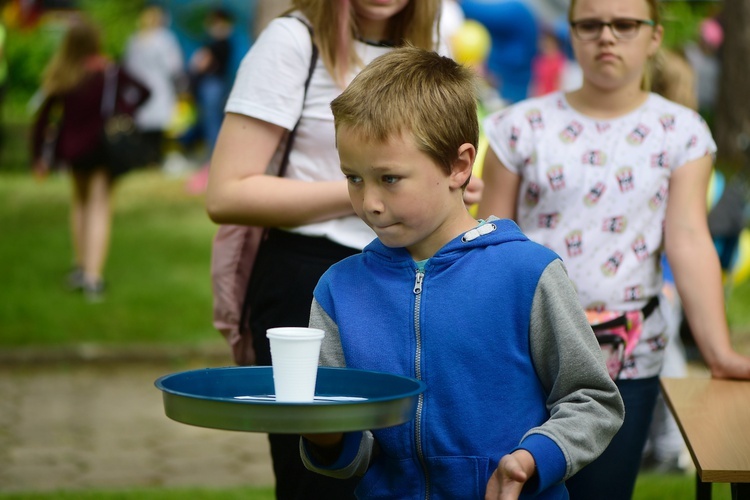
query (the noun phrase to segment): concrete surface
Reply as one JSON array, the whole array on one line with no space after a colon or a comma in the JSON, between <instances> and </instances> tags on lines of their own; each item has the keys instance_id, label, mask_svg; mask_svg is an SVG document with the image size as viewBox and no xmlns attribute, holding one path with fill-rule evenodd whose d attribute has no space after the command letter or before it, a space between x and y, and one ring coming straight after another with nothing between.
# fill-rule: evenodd
<instances>
[{"instance_id":1,"label":"concrete surface","mask_svg":"<svg viewBox=\"0 0 750 500\"><path fill-rule=\"evenodd\" d=\"M153 385L156 379L165 374L207 366L230 366L231 362L221 345L214 354L203 358L189 356L158 356L158 350L119 359L104 352L92 353L91 347L78 350L78 357L66 352L65 360L43 353L19 352L10 360L5 352L0 357L0 492L20 492L147 487L220 487L273 485L273 478L266 435L200 428L172 421L164 414L161 392Z\"/></svg>"}]
</instances>

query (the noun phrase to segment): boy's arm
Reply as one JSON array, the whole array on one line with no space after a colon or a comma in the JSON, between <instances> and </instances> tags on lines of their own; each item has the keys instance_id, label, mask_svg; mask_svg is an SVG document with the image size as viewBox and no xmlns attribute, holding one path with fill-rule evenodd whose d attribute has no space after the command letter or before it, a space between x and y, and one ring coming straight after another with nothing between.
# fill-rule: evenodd
<instances>
[{"instance_id":1,"label":"boy's arm","mask_svg":"<svg viewBox=\"0 0 750 500\"><path fill-rule=\"evenodd\" d=\"M531 355L538 376L548 394L547 402L550 418L542 426L529 430L518 447L530 451L535 458L538 478L538 488L542 489L559 481L570 477L601 454L620 427L624 416L624 406L617 387L608 375L598 343L587 321L576 292L560 260L555 260L547 267L538 283L532 307L530 330ZM545 451L548 439L552 440L562 452L566 462L563 471L555 461L556 454L535 453L535 447Z\"/></svg>"},{"instance_id":2,"label":"boy's arm","mask_svg":"<svg viewBox=\"0 0 750 500\"><path fill-rule=\"evenodd\" d=\"M320 474L343 479L364 474L369 466L374 447L374 437L369 431L359 432L307 435L303 436L300 440L300 455L306 468ZM320 366L345 367L345 360L337 326L317 301L313 300L311 311L309 327L324 329L325 335L321 348Z\"/></svg>"}]
</instances>

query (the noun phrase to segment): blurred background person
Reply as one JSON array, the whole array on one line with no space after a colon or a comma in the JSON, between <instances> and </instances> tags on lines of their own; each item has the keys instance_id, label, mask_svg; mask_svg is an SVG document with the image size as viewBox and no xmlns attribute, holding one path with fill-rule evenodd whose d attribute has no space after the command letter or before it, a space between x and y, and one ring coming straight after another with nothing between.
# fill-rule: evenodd
<instances>
[{"instance_id":1,"label":"blurred background person","mask_svg":"<svg viewBox=\"0 0 750 500\"><path fill-rule=\"evenodd\" d=\"M144 161L148 164L161 164L163 160L165 133L174 115L178 90L185 86L183 54L176 37L166 26L166 17L161 7L153 5L145 8L141 13L138 20L138 30L127 42L123 63L127 71L145 85L151 93L148 101L138 109L135 115L135 123L142 135Z\"/></svg>"},{"instance_id":2,"label":"blurred background person","mask_svg":"<svg viewBox=\"0 0 750 500\"><path fill-rule=\"evenodd\" d=\"M205 26L209 39L205 45L194 52L190 58L188 68L192 83L193 92L198 103L198 122L208 156L210 157L217 139L224 115L224 105L228 96L230 85L229 67L232 47L230 39L233 29L233 18L229 12L217 7L209 13ZM208 180L209 163L207 162L189 179L187 187L188 191L196 194L205 191Z\"/></svg>"},{"instance_id":3,"label":"blurred background person","mask_svg":"<svg viewBox=\"0 0 750 500\"><path fill-rule=\"evenodd\" d=\"M4 128L5 124L3 112L3 107L5 96L7 90L8 68L5 52L7 33L6 27L2 21L0 21L0 161L2 160L2 156L5 140L5 133Z\"/></svg>"},{"instance_id":4,"label":"blurred background person","mask_svg":"<svg viewBox=\"0 0 750 500\"><path fill-rule=\"evenodd\" d=\"M44 71L42 81L43 103L35 119L32 131L31 154L35 174L43 178L51 168L65 166L72 176L71 232L75 266L67 278L70 289L83 291L87 299L93 302L102 300L104 292L103 272L108 253L111 227L111 196L113 184L119 172L115 172L108 163L103 140L104 118L102 109L105 90L105 73L111 64L102 52L99 29L83 16L73 17L61 44ZM148 96L148 90L121 70L116 73L117 93L115 97L117 106L132 113Z\"/></svg>"},{"instance_id":5,"label":"blurred background person","mask_svg":"<svg viewBox=\"0 0 750 500\"><path fill-rule=\"evenodd\" d=\"M566 62L566 57L562 50L560 43L554 31L548 27L543 27L541 31L538 47L538 52L532 61L531 87L530 96L541 96L561 89Z\"/></svg>"},{"instance_id":6,"label":"blurred background person","mask_svg":"<svg viewBox=\"0 0 750 500\"><path fill-rule=\"evenodd\" d=\"M509 103L514 103L527 97L531 79L531 61L537 52L538 26L537 14L527 2L516 0L461 0L460 4L467 19L473 19L484 25L491 35L491 48L487 61L488 78L498 90L503 100Z\"/></svg>"},{"instance_id":7,"label":"blurred background person","mask_svg":"<svg viewBox=\"0 0 750 500\"><path fill-rule=\"evenodd\" d=\"M695 89L697 100L697 109L711 127L713 127L713 119L718 96L718 89L721 65L719 53L724 37L723 28L716 18L706 18L699 24L699 36L696 43L690 43L685 46L685 55L696 75L695 83Z\"/></svg>"}]
</instances>

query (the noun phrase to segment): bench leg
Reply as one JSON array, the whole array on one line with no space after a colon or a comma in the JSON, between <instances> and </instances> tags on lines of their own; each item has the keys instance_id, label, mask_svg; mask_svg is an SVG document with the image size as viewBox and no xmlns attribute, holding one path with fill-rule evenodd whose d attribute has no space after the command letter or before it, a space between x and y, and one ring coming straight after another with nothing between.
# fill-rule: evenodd
<instances>
[{"instance_id":1,"label":"bench leg","mask_svg":"<svg viewBox=\"0 0 750 500\"><path fill-rule=\"evenodd\" d=\"M732 500L750 500L750 483L731 483L731 490Z\"/></svg>"},{"instance_id":2,"label":"bench leg","mask_svg":"<svg viewBox=\"0 0 750 500\"><path fill-rule=\"evenodd\" d=\"M696 488L696 500L711 500L712 496L712 482L703 482L700 477L697 471L695 475L696 481L695 480Z\"/></svg>"}]
</instances>

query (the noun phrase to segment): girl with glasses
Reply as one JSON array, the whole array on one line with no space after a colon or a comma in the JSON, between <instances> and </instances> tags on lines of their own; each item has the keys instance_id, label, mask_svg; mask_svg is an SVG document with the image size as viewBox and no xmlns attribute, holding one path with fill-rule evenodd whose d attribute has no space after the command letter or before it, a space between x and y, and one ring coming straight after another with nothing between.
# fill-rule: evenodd
<instances>
[{"instance_id":1,"label":"girl with glasses","mask_svg":"<svg viewBox=\"0 0 750 500\"><path fill-rule=\"evenodd\" d=\"M705 197L716 146L703 120L694 111L649 92L650 65L664 37L657 0L572 0L569 11L573 48L584 75L580 89L527 100L487 118L484 128L490 145L483 171L485 189L478 216L493 214L514 219L530 238L555 250L562 258L594 325L603 317L628 317L622 358L606 358L625 403L625 423L602 456L566 482L572 499L627 499L631 498L659 386L658 378L666 342L666 321L656 304L662 280L659 258L666 251L689 324L712 377L750 379L750 359L731 348L725 314L719 262L707 227Z\"/></svg>"}]
</instances>

